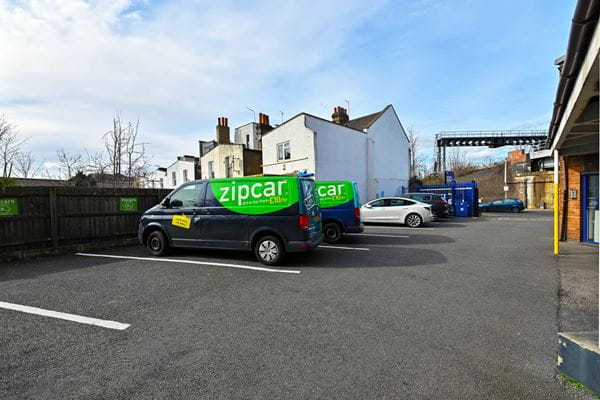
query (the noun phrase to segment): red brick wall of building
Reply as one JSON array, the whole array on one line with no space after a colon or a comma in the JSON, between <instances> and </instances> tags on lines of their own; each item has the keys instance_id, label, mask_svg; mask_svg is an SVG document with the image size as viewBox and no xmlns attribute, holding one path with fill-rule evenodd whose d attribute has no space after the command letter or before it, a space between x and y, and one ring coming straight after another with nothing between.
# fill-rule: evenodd
<instances>
[{"instance_id":1,"label":"red brick wall of building","mask_svg":"<svg viewBox=\"0 0 600 400\"><path fill-rule=\"evenodd\" d=\"M520 149L508 152L508 161L509 165L513 165L518 163L522 163L527 161L527 155L524 150Z\"/></svg>"},{"instance_id":2,"label":"red brick wall of building","mask_svg":"<svg viewBox=\"0 0 600 400\"><path fill-rule=\"evenodd\" d=\"M560 157L559 192L559 206L559 225L562 234L564 228L566 231L566 239L573 241L580 241L583 239L582 224L582 200L585 193L582 193L583 185L582 173L598 172L598 154L590 155ZM565 201L565 191L566 195L567 216L566 227L563 227L563 220ZM570 198L570 190L575 189L577 193L577 198L573 199Z\"/></svg>"}]
</instances>

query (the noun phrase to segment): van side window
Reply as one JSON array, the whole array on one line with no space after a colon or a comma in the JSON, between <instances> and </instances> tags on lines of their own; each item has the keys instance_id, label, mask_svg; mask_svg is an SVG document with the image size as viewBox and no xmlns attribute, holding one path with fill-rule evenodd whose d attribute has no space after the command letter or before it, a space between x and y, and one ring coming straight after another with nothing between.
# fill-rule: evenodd
<instances>
[{"instance_id":1,"label":"van side window","mask_svg":"<svg viewBox=\"0 0 600 400\"><path fill-rule=\"evenodd\" d=\"M205 199L204 204L205 207L223 207L223 205L219 203L216 197L215 197L211 188L212 184L208 183L206 191Z\"/></svg>"},{"instance_id":2,"label":"van side window","mask_svg":"<svg viewBox=\"0 0 600 400\"><path fill-rule=\"evenodd\" d=\"M198 183L200 184L194 184L183 186L172 195L170 200L171 204L174 200L180 200L183 204L182 208L196 207L200 207L200 198L204 184Z\"/></svg>"}]
</instances>

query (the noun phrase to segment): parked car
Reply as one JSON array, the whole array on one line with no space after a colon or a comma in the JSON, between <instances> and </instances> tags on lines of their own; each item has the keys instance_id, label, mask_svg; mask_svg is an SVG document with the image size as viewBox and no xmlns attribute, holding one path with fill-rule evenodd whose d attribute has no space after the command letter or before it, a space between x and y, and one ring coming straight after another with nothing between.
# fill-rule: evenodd
<instances>
[{"instance_id":1,"label":"parked car","mask_svg":"<svg viewBox=\"0 0 600 400\"><path fill-rule=\"evenodd\" d=\"M431 205L433 217L436 219L440 217L448 216L452 214L450 205L441 195L432 193L422 193L406 193L402 195L403 198L407 198Z\"/></svg>"},{"instance_id":2,"label":"parked car","mask_svg":"<svg viewBox=\"0 0 600 400\"><path fill-rule=\"evenodd\" d=\"M432 221L431 205L410 199L399 197L387 197L373 200L365 204L361 208L361 217L363 222L380 223L399 223L415 228Z\"/></svg>"},{"instance_id":3,"label":"parked car","mask_svg":"<svg viewBox=\"0 0 600 400\"><path fill-rule=\"evenodd\" d=\"M318 202L314 181L308 178L292 177L257 177L202 180L189 182L172 191L162 202L144 213L139 224L138 238L153 256L164 256L171 247L213 248L253 250L257 259L267 265L281 264L287 252L306 251L319 245L323 239Z\"/></svg>"},{"instance_id":4,"label":"parked car","mask_svg":"<svg viewBox=\"0 0 600 400\"><path fill-rule=\"evenodd\" d=\"M511 212L515 213L523 211L525 208L523 202L518 199L514 198L505 198L501 199L497 199L489 202L480 203L479 206L480 211L484 212L495 211L501 211Z\"/></svg>"},{"instance_id":5,"label":"parked car","mask_svg":"<svg viewBox=\"0 0 600 400\"><path fill-rule=\"evenodd\" d=\"M318 181L316 184L316 190L319 198L324 238L329 243L339 243L347 233L358 233L363 232L364 227L361 221L359 193L355 182L347 181L327 181L329 182Z\"/></svg>"}]
</instances>

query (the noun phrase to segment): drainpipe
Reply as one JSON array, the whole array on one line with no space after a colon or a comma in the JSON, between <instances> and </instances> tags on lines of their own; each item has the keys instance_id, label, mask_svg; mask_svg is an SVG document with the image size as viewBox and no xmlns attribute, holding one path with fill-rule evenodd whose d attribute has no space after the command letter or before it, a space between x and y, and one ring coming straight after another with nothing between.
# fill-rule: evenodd
<instances>
[{"instance_id":1,"label":"drainpipe","mask_svg":"<svg viewBox=\"0 0 600 400\"><path fill-rule=\"evenodd\" d=\"M563 171L565 186L563 193L562 225L561 228L560 241L566 241L568 217L569 187L567 158L563 156Z\"/></svg>"},{"instance_id":2,"label":"drainpipe","mask_svg":"<svg viewBox=\"0 0 600 400\"><path fill-rule=\"evenodd\" d=\"M555 255L559 255L559 159L558 150L554 150L554 155L553 194L553 235L553 251Z\"/></svg>"}]
</instances>

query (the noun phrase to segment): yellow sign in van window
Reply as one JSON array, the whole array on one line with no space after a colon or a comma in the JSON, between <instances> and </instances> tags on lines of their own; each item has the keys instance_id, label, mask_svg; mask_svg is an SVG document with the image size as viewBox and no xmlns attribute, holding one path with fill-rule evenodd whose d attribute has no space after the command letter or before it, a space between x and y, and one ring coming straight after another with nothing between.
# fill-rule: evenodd
<instances>
[{"instance_id":1,"label":"yellow sign in van window","mask_svg":"<svg viewBox=\"0 0 600 400\"><path fill-rule=\"evenodd\" d=\"M174 215L172 219L172 225L180 227L186 229L190 229L191 221L192 220L184 215Z\"/></svg>"}]
</instances>

